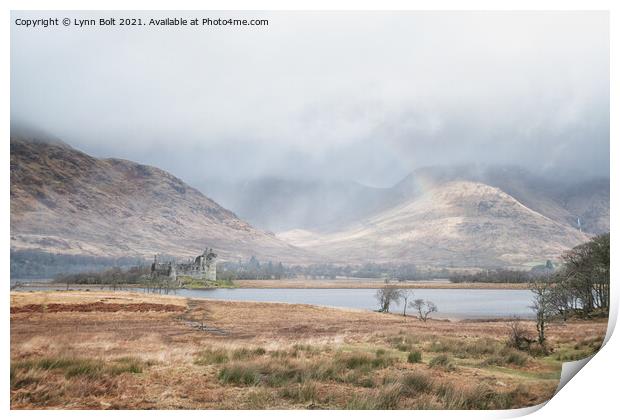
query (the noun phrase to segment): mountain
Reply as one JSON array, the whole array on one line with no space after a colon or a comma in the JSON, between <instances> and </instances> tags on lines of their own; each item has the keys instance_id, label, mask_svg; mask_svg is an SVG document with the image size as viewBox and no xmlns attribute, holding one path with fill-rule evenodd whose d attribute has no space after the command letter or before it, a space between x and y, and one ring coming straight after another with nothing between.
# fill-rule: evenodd
<instances>
[{"instance_id":1,"label":"mountain","mask_svg":"<svg viewBox=\"0 0 620 420\"><path fill-rule=\"evenodd\" d=\"M452 167L430 167L417 170L406 177L393 187L397 195L410 198L427 188L451 181L469 181L483 183L500 189L531 209L559 222L567 224L588 233L595 234L609 232L610 183L608 178L567 179L560 176L553 178L535 174L516 166L493 166L464 165Z\"/></svg>"},{"instance_id":2,"label":"mountain","mask_svg":"<svg viewBox=\"0 0 620 420\"><path fill-rule=\"evenodd\" d=\"M95 257L151 257L155 252L185 258L212 246L225 260L246 259L253 255L260 259L295 264L330 262L345 264L364 264L368 262L412 263L421 265L469 267L527 266L557 259L563 251L588 240L592 235L609 231L609 179L554 180L536 175L516 167L434 167L418 169L391 188L373 188L350 182L338 182L259 178L241 185L207 185L202 188L233 209L235 214L172 175L157 168L119 159L99 159L74 149L60 140L47 137L39 133L11 134L11 252L25 250L49 253ZM276 236L259 228L280 231ZM247 219L260 227L256 228L242 219Z\"/></svg>"},{"instance_id":3,"label":"mountain","mask_svg":"<svg viewBox=\"0 0 620 420\"><path fill-rule=\"evenodd\" d=\"M498 188L478 182L450 180L419 176L415 185L411 182L397 186L401 191L407 189L411 198L400 204L338 231L320 234L298 229L278 234L280 238L294 245L342 262L410 262L423 265L469 267L525 266L556 259L563 251L588 240L589 236L576 228L551 218L526 206L515 198Z\"/></svg>"},{"instance_id":4,"label":"mountain","mask_svg":"<svg viewBox=\"0 0 620 420\"><path fill-rule=\"evenodd\" d=\"M609 232L609 178L587 178L576 180L558 176L554 178L535 174L516 166L496 166L463 165L447 167L438 166L422 168L413 172L391 187L375 188L348 181L300 180L271 177L258 178L244 182L227 183L221 181L208 183L200 187L219 202L256 226L277 232L299 229L322 233L340 231L349 226L414 199L430 189L449 182L460 181L476 182L498 188L527 207L551 219L591 234Z\"/></svg>"},{"instance_id":5,"label":"mountain","mask_svg":"<svg viewBox=\"0 0 620 420\"><path fill-rule=\"evenodd\" d=\"M136 256L151 257L156 252L184 258L195 255L210 246L225 259L249 258L252 254L263 260L286 261L313 260L311 255L282 241L271 234L255 228L184 182L170 174L157 168L121 159L99 159L74 149L62 141L38 135L11 134L11 221L11 250L33 250L61 254L92 256Z\"/></svg>"},{"instance_id":6,"label":"mountain","mask_svg":"<svg viewBox=\"0 0 620 420\"><path fill-rule=\"evenodd\" d=\"M302 180L273 177L260 177L249 181L230 183L220 181L206 184L202 189L223 205L234 210L236 214L255 225L275 232L298 228L322 231L339 228L397 204L402 198L394 195L390 188L375 188L348 181Z\"/></svg>"}]
</instances>

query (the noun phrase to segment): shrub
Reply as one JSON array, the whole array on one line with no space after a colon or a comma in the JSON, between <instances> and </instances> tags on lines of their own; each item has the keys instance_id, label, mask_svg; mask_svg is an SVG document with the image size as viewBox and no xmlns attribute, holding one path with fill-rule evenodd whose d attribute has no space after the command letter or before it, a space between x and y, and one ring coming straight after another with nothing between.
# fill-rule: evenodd
<instances>
[{"instance_id":1,"label":"shrub","mask_svg":"<svg viewBox=\"0 0 620 420\"><path fill-rule=\"evenodd\" d=\"M277 387L285 385L294 382L301 383L305 376L307 376L304 368L300 366L287 364L270 364L261 366L261 371L265 376L265 381L268 386Z\"/></svg>"},{"instance_id":2,"label":"shrub","mask_svg":"<svg viewBox=\"0 0 620 420\"><path fill-rule=\"evenodd\" d=\"M372 388L376 385L375 384L372 378L367 376L364 377L356 383L359 385L365 388Z\"/></svg>"},{"instance_id":3,"label":"shrub","mask_svg":"<svg viewBox=\"0 0 620 420\"><path fill-rule=\"evenodd\" d=\"M383 387L379 391L372 393L356 393L354 397L347 403L346 409L361 410L379 410L396 409L401 398L402 388L400 384L392 384Z\"/></svg>"},{"instance_id":4,"label":"shrub","mask_svg":"<svg viewBox=\"0 0 620 420\"><path fill-rule=\"evenodd\" d=\"M514 348L518 350L528 350L532 344L535 340L530 337L527 330L518 317L514 317L509 323L509 328L507 341L507 345Z\"/></svg>"},{"instance_id":5,"label":"shrub","mask_svg":"<svg viewBox=\"0 0 620 420\"><path fill-rule=\"evenodd\" d=\"M288 351L284 350L275 350L269 352L269 356L273 358L280 359L288 358L290 356L289 355Z\"/></svg>"},{"instance_id":6,"label":"shrub","mask_svg":"<svg viewBox=\"0 0 620 420\"><path fill-rule=\"evenodd\" d=\"M76 360L72 365L67 367L64 369L66 378L69 378L77 376L85 376L91 378L97 378L101 376L104 367L103 362L99 361L87 360ZM116 374L117 372L110 370L110 373Z\"/></svg>"},{"instance_id":7,"label":"shrub","mask_svg":"<svg viewBox=\"0 0 620 420\"><path fill-rule=\"evenodd\" d=\"M218 377L221 382L225 384L245 385L246 386L257 385L260 381L260 374L257 369L253 366L237 364L225 366L220 370Z\"/></svg>"},{"instance_id":8,"label":"shrub","mask_svg":"<svg viewBox=\"0 0 620 420\"><path fill-rule=\"evenodd\" d=\"M384 387L380 389L375 401L373 409L379 410L396 409L401 398L402 390L402 386L399 384L392 384Z\"/></svg>"},{"instance_id":9,"label":"shrub","mask_svg":"<svg viewBox=\"0 0 620 420\"><path fill-rule=\"evenodd\" d=\"M504 356L507 363L520 366L524 366L528 360L528 356L525 354L521 352L517 351L510 351Z\"/></svg>"},{"instance_id":10,"label":"shrub","mask_svg":"<svg viewBox=\"0 0 620 420\"><path fill-rule=\"evenodd\" d=\"M441 355L436 356L429 362L429 366L432 367L440 367L446 370L454 370L455 368L451 358L448 355L444 354L439 354Z\"/></svg>"},{"instance_id":11,"label":"shrub","mask_svg":"<svg viewBox=\"0 0 620 420\"><path fill-rule=\"evenodd\" d=\"M414 351L413 351L408 354L407 361L410 363L421 363L422 359L422 355L420 351L418 350Z\"/></svg>"},{"instance_id":12,"label":"shrub","mask_svg":"<svg viewBox=\"0 0 620 420\"><path fill-rule=\"evenodd\" d=\"M412 346L410 344L404 343L400 343L396 345L396 348L400 351L406 352L411 350Z\"/></svg>"},{"instance_id":13,"label":"shrub","mask_svg":"<svg viewBox=\"0 0 620 420\"><path fill-rule=\"evenodd\" d=\"M393 365L395 359L385 356L376 356L374 357L364 354L355 353L351 354L339 354L335 360L335 365L336 369L341 368L350 369L359 369L368 371L374 369L381 368Z\"/></svg>"},{"instance_id":14,"label":"shrub","mask_svg":"<svg viewBox=\"0 0 620 420\"><path fill-rule=\"evenodd\" d=\"M316 388L316 384L312 382L306 382L295 387L286 387L282 389L279 393L279 395L285 398L291 399L297 402L311 402L315 401L317 394Z\"/></svg>"},{"instance_id":15,"label":"shrub","mask_svg":"<svg viewBox=\"0 0 620 420\"><path fill-rule=\"evenodd\" d=\"M149 365L153 363L151 363L143 361L137 358L131 357L123 357L115 360L115 365L107 367L107 370L110 371L110 370L117 374L126 372L135 374L142 373L145 365Z\"/></svg>"},{"instance_id":16,"label":"shrub","mask_svg":"<svg viewBox=\"0 0 620 420\"><path fill-rule=\"evenodd\" d=\"M437 393L441 400L444 409L478 410L487 409L497 409L508 408L514 403L516 395L514 390L508 393L496 393L487 384L479 384L473 387L463 386L456 387L455 385L448 383L442 383L437 389Z\"/></svg>"},{"instance_id":17,"label":"shrub","mask_svg":"<svg viewBox=\"0 0 620 420\"><path fill-rule=\"evenodd\" d=\"M528 355L520 351L514 350L507 347L501 351L499 355L495 355L488 358L482 362L482 365L489 365L502 366L510 364L520 366L524 366L528 360Z\"/></svg>"},{"instance_id":18,"label":"shrub","mask_svg":"<svg viewBox=\"0 0 620 420\"><path fill-rule=\"evenodd\" d=\"M251 410L264 409L270 406L273 401L273 397L271 393L262 387L258 387L248 392L246 399L246 408Z\"/></svg>"},{"instance_id":19,"label":"shrub","mask_svg":"<svg viewBox=\"0 0 620 420\"><path fill-rule=\"evenodd\" d=\"M266 353L265 349L260 347L252 349L247 348L243 347L245 348L241 348L235 349L232 353L232 357L231 355L232 360L244 360L263 355Z\"/></svg>"},{"instance_id":20,"label":"shrub","mask_svg":"<svg viewBox=\"0 0 620 420\"><path fill-rule=\"evenodd\" d=\"M124 373L142 373L145 362L139 359L131 357L120 358L114 361L108 362L98 359L86 359L66 357L61 357L57 358L52 358L32 359L13 363L11 367L13 374L17 376L17 371L29 371L33 370L50 371L58 371L63 373L66 378L81 376L93 379L97 379L105 375L115 376Z\"/></svg>"},{"instance_id":21,"label":"shrub","mask_svg":"<svg viewBox=\"0 0 620 420\"><path fill-rule=\"evenodd\" d=\"M471 357L479 357L494 354L501 350L502 345L500 342L490 339L486 338L482 338L474 341L468 342L461 346L456 352L459 356L464 358Z\"/></svg>"},{"instance_id":22,"label":"shrub","mask_svg":"<svg viewBox=\"0 0 620 420\"><path fill-rule=\"evenodd\" d=\"M203 365L220 364L228 362L229 359L227 351L223 349L206 349L198 353L198 357L193 362L198 365Z\"/></svg>"},{"instance_id":23,"label":"shrub","mask_svg":"<svg viewBox=\"0 0 620 420\"><path fill-rule=\"evenodd\" d=\"M350 410L371 410L376 409L375 406L376 403L373 395L369 393L355 393L353 397L347 402L345 409Z\"/></svg>"},{"instance_id":24,"label":"shrub","mask_svg":"<svg viewBox=\"0 0 620 420\"><path fill-rule=\"evenodd\" d=\"M552 351L552 349L546 345L542 345L538 343L534 343L529 346L528 352L531 356L536 357L543 357L549 355Z\"/></svg>"},{"instance_id":25,"label":"shrub","mask_svg":"<svg viewBox=\"0 0 620 420\"><path fill-rule=\"evenodd\" d=\"M404 375L401 380L402 385L404 393L408 395L413 395L417 393L422 393L430 391L433 389L433 381L428 375L421 372L413 372Z\"/></svg>"}]
</instances>

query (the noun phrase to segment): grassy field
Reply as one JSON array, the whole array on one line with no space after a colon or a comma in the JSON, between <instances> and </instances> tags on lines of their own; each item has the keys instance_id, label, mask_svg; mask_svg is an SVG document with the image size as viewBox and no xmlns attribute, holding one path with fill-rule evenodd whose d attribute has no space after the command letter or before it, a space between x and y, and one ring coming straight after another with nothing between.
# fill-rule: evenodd
<instances>
[{"instance_id":1,"label":"grassy field","mask_svg":"<svg viewBox=\"0 0 620 420\"><path fill-rule=\"evenodd\" d=\"M552 354L528 354L505 346L508 324L502 321L476 322L421 321L396 315L288 304L211 301L125 292L72 292L11 292L11 408L141 408L173 409L178 408L261 409L265 408L418 409L474 409L515 408L538 404L550 398L558 383L562 362L587 356L598 349L606 332L606 320L554 323L548 331ZM533 323L526 322L532 336L536 335Z\"/></svg>"}]
</instances>

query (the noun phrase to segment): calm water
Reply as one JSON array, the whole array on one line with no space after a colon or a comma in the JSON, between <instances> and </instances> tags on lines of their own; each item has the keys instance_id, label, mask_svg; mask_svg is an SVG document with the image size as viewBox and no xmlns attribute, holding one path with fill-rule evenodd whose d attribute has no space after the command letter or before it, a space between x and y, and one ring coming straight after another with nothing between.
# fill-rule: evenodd
<instances>
[{"instance_id":1,"label":"calm water","mask_svg":"<svg viewBox=\"0 0 620 420\"><path fill-rule=\"evenodd\" d=\"M436 318L475 319L517 316L523 318L533 318L533 313L529 306L532 302L533 296L530 290L503 290L465 289L416 289L414 299L423 299L433 301L440 310L430 316ZM376 289L239 289L223 289L193 290L181 289L176 291L176 295L189 297L224 300L271 302L320 305L324 306L370 310L376 310L378 306L375 296ZM30 287L26 285L18 290L29 290L64 289L63 285L44 285L40 284L36 287ZM391 305L391 312L402 312L402 305ZM82 286L97 290L101 286ZM408 309L407 313L412 314L414 310Z\"/></svg>"},{"instance_id":2,"label":"calm water","mask_svg":"<svg viewBox=\"0 0 620 420\"><path fill-rule=\"evenodd\" d=\"M529 306L532 301L532 292L528 290L491 290L469 289L419 289L414 291L416 299L432 300L438 307L439 311L431 316L437 318L488 318L518 316L524 318L532 318L533 314ZM225 300L294 303L319 305L335 307L374 310L378 308L375 296L376 289L214 289L212 290L178 290L177 295L190 297ZM402 312L402 306L395 305L391 308L391 312ZM413 312L408 309L408 313Z\"/></svg>"}]
</instances>

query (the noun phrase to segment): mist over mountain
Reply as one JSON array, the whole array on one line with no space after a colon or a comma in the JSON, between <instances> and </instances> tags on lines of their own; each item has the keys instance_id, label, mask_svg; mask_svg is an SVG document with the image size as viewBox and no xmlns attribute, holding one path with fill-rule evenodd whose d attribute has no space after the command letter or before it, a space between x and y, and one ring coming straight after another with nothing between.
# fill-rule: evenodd
<instances>
[{"instance_id":1,"label":"mist over mountain","mask_svg":"<svg viewBox=\"0 0 620 420\"><path fill-rule=\"evenodd\" d=\"M69 31L13 31L11 38L11 117L38 124L90 156L111 156L156 166L215 196L209 185L231 181L236 184L265 178L313 182L355 182L375 187L389 188L417 168L475 163L503 166L517 165L535 173L574 180L609 175L609 18L606 12L403 12L236 12L221 14L252 19L258 14L278 24L250 31L211 31L198 38L192 27L168 32L151 26L138 31L91 30L76 37ZM48 12L49 16L85 18L88 12ZM15 18L37 18L35 11L14 11ZM158 12L141 12L140 18L157 17ZM187 17L185 12L170 11L166 16ZM127 11L108 15L127 18ZM299 185L313 195L310 187Z\"/></svg>"},{"instance_id":2,"label":"mist over mountain","mask_svg":"<svg viewBox=\"0 0 620 420\"><path fill-rule=\"evenodd\" d=\"M11 249L40 251L58 254L116 257L152 257L156 252L178 257L192 257L208 247L213 247L223 259L248 258L252 256L277 261L304 260L312 258L309 253L291 246L269 234L252 226L171 174L154 167L120 159L98 159L81 152L54 138L43 137L37 132L33 137L15 132L11 137Z\"/></svg>"},{"instance_id":3,"label":"mist over mountain","mask_svg":"<svg viewBox=\"0 0 620 420\"><path fill-rule=\"evenodd\" d=\"M495 187L510 195L527 207L551 219L591 234L597 234L609 231L609 179L600 177L580 179L538 175L519 166L467 165L427 167L415 170L390 188L373 188L350 181L300 180L268 177L250 180L246 182L210 183L202 187L209 195L247 220L259 227L277 232L293 229L303 229L319 232L337 231L357 222L420 196L429 189L452 181L471 181Z\"/></svg>"},{"instance_id":4,"label":"mist over mountain","mask_svg":"<svg viewBox=\"0 0 620 420\"><path fill-rule=\"evenodd\" d=\"M297 228L320 230L336 229L394 205L400 201L400 197L390 188L374 188L350 181L305 180L268 177L239 182L228 182L224 181L209 183L202 187L209 195L226 207L233 208L238 215L256 226L276 232Z\"/></svg>"},{"instance_id":5,"label":"mist over mountain","mask_svg":"<svg viewBox=\"0 0 620 420\"><path fill-rule=\"evenodd\" d=\"M570 178L561 174L537 174L516 165L499 166L495 165L460 165L451 167L426 167L413 172L393 187L404 197L414 197L426 188L453 181L469 181L482 183L499 189L510 195L527 207L549 218L579 229L587 233L596 234L609 232L609 222L610 182L608 177L579 176L574 174Z\"/></svg>"},{"instance_id":6,"label":"mist over mountain","mask_svg":"<svg viewBox=\"0 0 620 420\"><path fill-rule=\"evenodd\" d=\"M298 229L280 233L279 237L294 245L329 257L342 262L359 263L366 261L393 263L408 261L418 264L445 267L531 267L548 259L556 261L565 250L588 240L589 235L570 225L550 218L529 208L502 190L479 182L463 181L448 181L424 186L420 192L398 205L333 232L321 233Z\"/></svg>"},{"instance_id":7,"label":"mist over mountain","mask_svg":"<svg viewBox=\"0 0 620 420\"><path fill-rule=\"evenodd\" d=\"M234 260L252 257L295 264L322 262L341 264L364 264L370 262L409 263L443 267L526 267L549 259L557 260L562 252L609 228L609 179L589 178L578 180L544 177L515 166L490 166L472 165L427 167L416 170L390 188L372 188L355 182L272 178L257 178L242 184L232 182L201 185L207 196L169 173L155 167L115 158L99 159L79 151L60 140L35 131L15 129L11 137L11 249L96 257L149 257L156 253L184 257L196 254L206 246L213 247L223 259Z\"/></svg>"}]
</instances>

